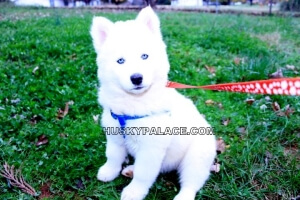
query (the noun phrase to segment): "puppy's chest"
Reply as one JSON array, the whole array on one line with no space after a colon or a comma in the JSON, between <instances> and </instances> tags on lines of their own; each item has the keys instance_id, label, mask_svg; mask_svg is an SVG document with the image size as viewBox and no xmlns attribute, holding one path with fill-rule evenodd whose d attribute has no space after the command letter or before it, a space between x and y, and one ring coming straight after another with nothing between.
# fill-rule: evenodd
<instances>
[{"instance_id":1,"label":"puppy's chest","mask_svg":"<svg viewBox=\"0 0 300 200\"><path fill-rule=\"evenodd\" d=\"M164 113L156 115L147 117L146 117L141 119L133 120L128 121L125 130L126 130L126 134L124 137L124 142L129 153L133 156L135 156L136 152L140 150L142 148L146 146L154 146L158 144L165 145L161 143L165 143L166 137L156 134L162 132L159 130L164 130L166 126L167 127L171 127L171 114L169 113Z\"/></svg>"},{"instance_id":2,"label":"puppy's chest","mask_svg":"<svg viewBox=\"0 0 300 200\"><path fill-rule=\"evenodd\" d=\"M131 155L135 157L136 152L141 148L142 144L142 142L140 138L139 137L141 136L130 135L128 137L127 135L124 139L127 150Z\"/></svg>"}]
</instances>

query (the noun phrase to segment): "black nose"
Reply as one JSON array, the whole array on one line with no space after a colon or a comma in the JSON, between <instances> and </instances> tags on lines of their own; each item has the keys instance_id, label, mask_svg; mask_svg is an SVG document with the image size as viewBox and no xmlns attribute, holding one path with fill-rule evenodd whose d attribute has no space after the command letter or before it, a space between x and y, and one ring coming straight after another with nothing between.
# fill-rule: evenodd
<instances>
[{"instance_id":1,"label":"black nose","mask_svg":"<svg viewBox=\"0 0 300 200\"><path fill-rule=\"evenodd\" d=\"M130 80L131 78L131 82L135 85L140 85L141 84L143 80L143 76L141 74L137 73L136 73L132 75L131 74Z\"/></svg>"}]
</instances>

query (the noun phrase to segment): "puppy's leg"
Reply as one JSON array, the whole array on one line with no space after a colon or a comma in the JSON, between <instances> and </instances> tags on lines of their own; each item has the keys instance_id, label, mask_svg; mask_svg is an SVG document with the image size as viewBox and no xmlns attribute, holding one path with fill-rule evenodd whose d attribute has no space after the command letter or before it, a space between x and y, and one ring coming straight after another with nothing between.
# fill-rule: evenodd
<instances>
[{"instance_id":1,"label":"puppy's leg","mask_svg":"<svg viewBox=\"0 0 300 200\"><path fill-rule=\"evenodd\" d=\"M210 173L210 167L213 161L215 152L202 152L201 156L200 154L199 156L199 150L196 144L192 144L189 149L183 160L179 168L180 179L180 183L181 187L180 191L173 200L194 200L197 192L203 186L205 182L208 178Z\"/></svg>"},{"instance_id":2,"label":"puppy's leg","mask_svg":"<svg viewBox=\"0 0 300 200\"><path fill-rule=\"evenodd\" d=\"M135 158L133 178L132 182L128 186L123 189L121 196L121 200L142 200L147 194L149 189L152 185L156 179L159 173L165 153L164 149L153 147L148 147L143 146L137 153Z\"/></svg>"},{"instance_id":3,"label":"puppy's leg","mask_svg":"<svg viewBox=\"0 0 300 200\"><path fill-rule=\"evenodd\" d=\"M125 161L127 154L126 149L122 141L117 138L115 138L119 136L107 136L106 154L107 160L105 164L101 167L99 168L97 176L97 179L104 182L112 181L114 179L118 176L120 172L122 167L122 163Z\"/></svg>"}]
</instances>

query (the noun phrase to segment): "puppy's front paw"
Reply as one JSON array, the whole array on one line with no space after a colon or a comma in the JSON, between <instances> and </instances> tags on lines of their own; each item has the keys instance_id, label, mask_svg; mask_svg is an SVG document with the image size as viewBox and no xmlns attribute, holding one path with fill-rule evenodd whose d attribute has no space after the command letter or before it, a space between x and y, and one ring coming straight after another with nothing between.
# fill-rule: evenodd
<instances>
[{"instance_id":1,"label":"puppy's front paw","mask_svg":"<svg viewBox=\"0 0 300 200\"><path fill-rule=\"evenodd\" d=\"M119 175L120 169L121 168L113 167L109 166L108 164L104 164L103 166L99 168L97 176L97 179L104 182L108 182L113 180Z\"/></svg>"},{"instance_id":2,"label":"puppy's front paw","mask_svg":"<svg viewBox=\"0 0 300 200\"><path fill-rule=\"evenodd\" d=\"M142 187L134 186L131 184L128 185L128 186L123 189L121 196L121 200L140 200L145 199L143 198L147 195L148 191L148 190Z\"/></svg>"},{"instance_id":3,"label":"puppy's front paw","mask_svg":"<svg viewBox=\"0 0 300 200\"><path fill-rule=\"evenodd\" d=\"M181 190L175 197L173 200L194 200L195 198L195 194L196 194L195 192L191 190L192 191L186 190Z\"/></svg>"}]
</instances>

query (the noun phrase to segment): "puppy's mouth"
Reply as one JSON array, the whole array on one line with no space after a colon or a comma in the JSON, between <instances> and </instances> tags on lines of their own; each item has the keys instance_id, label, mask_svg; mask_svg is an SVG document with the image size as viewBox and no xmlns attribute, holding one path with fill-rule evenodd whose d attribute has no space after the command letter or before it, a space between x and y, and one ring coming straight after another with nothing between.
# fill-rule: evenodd
<instances>
[{"instance_id":1,"label":"puppy's mouth","mask_svg":"<svg viewBox=\"0 0 300 200\"><path fill-rule=\"evenodd\" d=\"M137 87L133 88L133 90L140 90L146 87L142 86L135 86Z\"/></svg>"},{"instance_id":2,"label":"puppy's mouth","mask_svg":"<svg viewBox=\"0 0 300 200\"><path fill-rule=\"evenodd\" d=\"M141 85L139 86L135 86L131 89L130 90L129 92L133 94L141 94L147 92L151 86L152 85L149 86Z\"/></svg>"}]
</instances>

